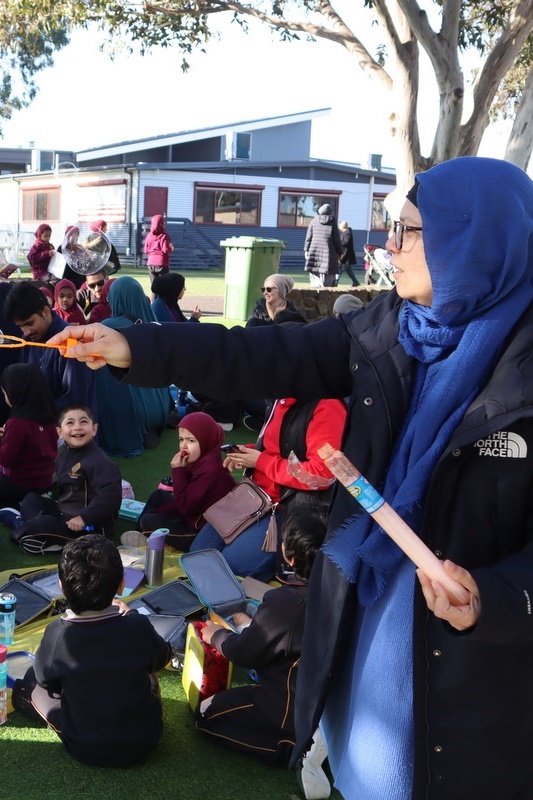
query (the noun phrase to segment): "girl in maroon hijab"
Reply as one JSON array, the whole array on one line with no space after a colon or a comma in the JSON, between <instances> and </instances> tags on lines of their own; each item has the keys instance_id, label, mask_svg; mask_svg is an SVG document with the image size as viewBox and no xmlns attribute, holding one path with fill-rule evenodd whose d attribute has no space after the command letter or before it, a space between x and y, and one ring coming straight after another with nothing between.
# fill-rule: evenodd
<instances>
[{"instance_id":1,"label":"girl in maroon hijab","mask_svg":"<svg viewBox=\"0 0 533 800\"><path fill-rule=\"evenodd\" d=\"M32 274L33 279L38 280L45 280L47 277L49 264L52 257L55 252L54 246L50 243L51 232L51 227L47 224L40 224L35 233L35 240L27 256Z\"/></svg>"},{"instance_id":2,"label":"girl in maroon hijab","mask_svg":"<svg viewBox=\"0 0 533 800\"><path fill-rule=\"evenodd\" d=\"M54 286L54 299L55 301L53 309L58 315L67 322L72 325L86 324L86 319L82 309L77 302L75 285L69 279L62 279Z\"/></svg>"},{"instance_id":3,"label":"girl in maroon hijab","mask_svg":"<svg viewBox=\"0 0 533 800\"><path fill-rule=\"evenodd\" d=\"M235 485L235 481L222 464L222 456L220 448L224 441L224 433L220 425L204 412L196 412L187 415L178 429L179 450L171 460L172 476L172 492L161 488L151 494L139 521L140 530L147 533L161 527L168 528L170 532L165 542L187 553L196 534L205 522L203 512L218 500L225 496ZM133 544L125 539L123 544Z\"/></svg>"}]
</instances>

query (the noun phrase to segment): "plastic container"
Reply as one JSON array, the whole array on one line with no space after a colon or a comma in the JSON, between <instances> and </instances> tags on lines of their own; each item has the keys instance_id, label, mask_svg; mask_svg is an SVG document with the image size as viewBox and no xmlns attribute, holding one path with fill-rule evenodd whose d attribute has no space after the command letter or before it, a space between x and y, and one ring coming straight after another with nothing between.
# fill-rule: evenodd
<instances>
[{"instance_id":1,"label":"plastic container","mask_svg":"<svg viewBox=\"0 0 533 800\"><path fill-rule=\"evenodd\" d=\"M166 537L170 530L165 528L161 528L150 534L147 541L146 562L145 573L148 586L153 587L157 587L162 585L163 581L164 548Z\"/></svg>"},{"instance_id":2,"label":"plastic container","mask_svg":"<svg viewBox=\"0 0 533 800\"><path fill-rule=\"evenodd\" d=\"M276 239L242 236L229 238L219 243L226 248L225 273L224 316L230 319L245 321L258 298L261 298L261 288L266 277L278 272L281 253L286 246L286 242Z\"/></svg>"},{"instance_id":3,"label":"plastic container","mask_svg":"<svg viewBox=\"0 0 533 800\"><path fill-rule=\"evenodd\" d=\"M5 723L7 720L7 647L4 645L0 645L0 725Z\"/></svg>"},{"instance_id":4,"label":"plastic container","mask_svg":"<svg viewBox=\"0 0 533 800\"><path fill-rule=\"evenodd\" d=\"M14 594L8 591L0 593L0 644L7 645L12 645L15 625L16 607L17 600Z\"/></svg>"}]
</instances>

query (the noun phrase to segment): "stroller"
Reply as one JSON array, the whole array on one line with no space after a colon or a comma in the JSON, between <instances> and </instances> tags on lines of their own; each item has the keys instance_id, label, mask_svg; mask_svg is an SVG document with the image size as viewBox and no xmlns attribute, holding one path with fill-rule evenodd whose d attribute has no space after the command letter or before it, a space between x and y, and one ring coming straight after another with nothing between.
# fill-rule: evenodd
<instances>
[{"instance_id":1,"label":"stroller","mask_svg":"<svg viewBox=\"0 0 533 800\"><path fill-rule=\"evenodd\" d=\"M368 284L382 285L392 287L394 283L389 259L385 257L388 252L379 245L367 244L364 246L365 276L365 283Z\"/></svg>"}]
</instances>

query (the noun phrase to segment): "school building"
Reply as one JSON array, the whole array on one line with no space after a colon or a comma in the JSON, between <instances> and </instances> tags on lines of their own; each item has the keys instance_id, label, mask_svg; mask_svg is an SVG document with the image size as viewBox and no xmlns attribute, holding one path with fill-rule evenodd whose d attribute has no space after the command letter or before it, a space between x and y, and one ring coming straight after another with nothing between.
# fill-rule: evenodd
<instances>
[{"instance_id":1,"label":"school building","mask_svg":"<svg viewBox=\"0 0 533 800\"><path fill-rule=\"evenodd\" d=\"M310 158L312 120L329 113L327 108L271 118L245 121L107 145L76 152L0 148L0 248L9 260L24 264L36 227L44 221L52 227L52 241L57 248L68 225L77 225L83 238L91 221L106 219L109 237L122 257L141 266L143 240L153 214L165 214L168 231L175 246L172 258L173 269L223 267L225 249L220 243L232 237L246 236L279 239L287 243L281 258L281 269L304 269L303 247L307 226L322 203L330 203L339 221L346 219L352 228L359 263L362 259L364 243L384 244L390 223L382 201L395 186L395 172L382 168L380 155L372 154L366 166Z\"/></svg>"}]
</instances>

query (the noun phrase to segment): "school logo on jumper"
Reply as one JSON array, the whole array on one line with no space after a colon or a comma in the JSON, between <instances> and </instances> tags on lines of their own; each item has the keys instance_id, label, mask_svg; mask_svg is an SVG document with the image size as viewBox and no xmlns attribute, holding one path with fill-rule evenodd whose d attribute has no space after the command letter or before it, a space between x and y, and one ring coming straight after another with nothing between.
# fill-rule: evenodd
<instances>
[{"instance_id":1,"label":"school logo on jumper","mask_svg":"<svg viewBox=\"0 0 533 800\"><path fill-rule=\"evenodd\" d=\"M501 431L493 434L488 438L484 439L479 439L474 445L478 450L480 456L486 456L504 458L527 458L527 444L523 437L513 432L507 431Z\"/></svg>"},{"instance_id":2,"label":"school logo on jumper","mask_svg":"<svg viewBox=\"0 0 533 800\"><path fill-rule=\"evenodd\" d=\"M72 466L68 474L68 477L76 479L80 477L80 473L82 468L80 462L78 462Z\"/></svg>"}]
</instances>

